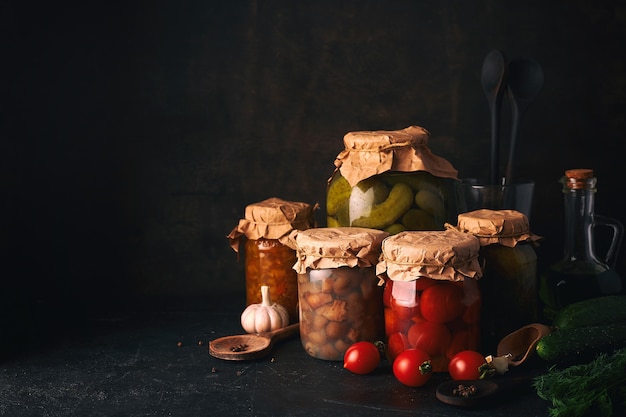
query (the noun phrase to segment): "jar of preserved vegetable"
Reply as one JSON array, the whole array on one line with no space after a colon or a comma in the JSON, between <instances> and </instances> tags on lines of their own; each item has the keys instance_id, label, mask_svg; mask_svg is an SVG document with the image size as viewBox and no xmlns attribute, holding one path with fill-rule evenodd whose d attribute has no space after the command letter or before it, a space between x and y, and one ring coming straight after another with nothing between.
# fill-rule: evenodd
<instances>
[{"instance_id":1,"label":"jar of preserved vegetable","mask_svg":"<svg viewBox=\"0 0 626 417\"><path fill-rule=\"evenodd\" d=\"M300 307L300 333L302 344L307 353L313 357L325 360L342 360L348 347L358 341L375 341L384 339L384 327L382 297L382 288L378 286L375 269L380 252L381 241L389 234L375 229L339 227L341 228L319 228L293 232L292 238L297 250L298 260L294 267L298 274L298 288Z\"/></svg>"},{"instance_id":2,"label":"jar of preserved vegetable","mask_svg":"<svg viewBox=\"0 0 626 417\"><path fill-rule=\"evenodd\" d=\"M518 211L512 210L500 210L481 209L459 214L457 226L458 231L470 233L477 237L480 243L480 262L483 267L483 276L480 282L482 298L482 309L481 316L482 328L481 347L486 351L493 351L502 338L517 329L537 321L538 317L537 261L535 246L540 237L531 233L527 216Z\"/></svg>"},{"instance_id":3,"label":"jar of preserved vegetable","mask_svg":"<svg viewBox=\"0 0 626 417\"><path fill-rule=\"evenodd\" d=\"M286 201L278 198L271 198L248 206L245 210L245 218L240 220L238 224L227 237L233 250L239 253L242 238L246 238L244 247L245 257L246 305L261 303L261 286L268 286L270 298L275 302L285 307L289 313L291 324L298 321L298 310L297 279L293 266L296 261L296 251L288 245L289 234L295 230L303 230L314 227L314 211L316 207L306 203Z\"/></svg>"},{"instance_id":4,"label":"jar of preserved vegetable","mask_svg":"<svg viewBox=\"0 0 626 417\"><path fill-rule=\"evenodd\" d=\"M458 181L456 169L446 160L433 154L428 147L429 132L419 126L411 126L402 130L392 131L372 131L350 132L344 136L345 149L335 159L336 170L328 181L326 206L328 227L363 227L384 230L392 234L405 230L444 230L445 223L456 220L456 202L454 196L454 183Z\"/></svg>"},{"instance_id":5,"label":"jar of preserved vegetable","mask_svg":"<svg viewBox=\"0 0 626 417\"><path fill-rule=\"evenodd\" d=\"M451 229L443 231L404 231L383 240L381 260L377 265L377 274L384 284L383 300L388 359L392 360L403 351L409 348L418 348L430 355L434 372L446 372L450 359L458 352L469 349L478 350L480 339L480 319L481 295L477 280L481 277L482 273L478 260L480 246L477 238L470 234Z\"/></svg>"}]
</instances>

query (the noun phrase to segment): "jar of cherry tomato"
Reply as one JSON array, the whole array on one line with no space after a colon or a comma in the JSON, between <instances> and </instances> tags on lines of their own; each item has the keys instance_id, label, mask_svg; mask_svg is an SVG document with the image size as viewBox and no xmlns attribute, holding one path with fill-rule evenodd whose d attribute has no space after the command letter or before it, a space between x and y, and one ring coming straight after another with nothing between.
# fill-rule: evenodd
<instances>
[{"instance_id":1,"label":"jar of cherry tomato","mask_svg":"<svg viewBox=\"0 0 626 417\"><path fill-rule=\"evenodd\" d=\"M483 276L480 282L481 292L483 301L481 318L482 324L481 347L486 351L494 351L501 339L518 328L537 321L538 314L537 259L535 248L540 237L531 233L528 220L524 214L514 210L497 210L481 209L465 213L459 214L457 227L459 231L471 233L478 238L481 246L480 253L480 262L484 269Z\"/></svg>"},{"instance_id":2,"label":"jar of cherry tomato","mask_svg":"<svg viewBox=\"0 0 626 417\"><path fill-rule=\"evenodd\" d=\"M296 261L296 250L288 245L289 234L295 230L304 230L314 226L314 207L306 203L286 201L278 198L271 198L245 207L245 216L231 232L228 236L232 249L239 253L242 238L246 238L244 247L245 253L246 305L262 303L261 286L268 286L271 300L285 307L289 313L291 323L298 322L298 310L297 279L293 266Z\"/></svg>"},{"instance_id":3,"label":"jar of cherry tomato","mask_svg":"<svg viewBox=\"0 0 626 417\"><path fill-rule=\"evenodd\" d=\"M391 361L406 348L418 348L430 355L434 372L446 372L451 357L464 349L478 350L480 338L480 319L481 297L477 280L483 275L478 261L479 243L475 236L449 229L444 231L407 231L388 237L383 241L381 259L377 266L378 275L384 283L383 303L388 356Z\"/></svg>"},{"instance_id":4,"label":"jar of cherry tomato","mask_svg":"<svg viewBox=\"0 0 626 417\"><path fill-rule=\"evenodd\" d=\"M384 339L384 326L382 296L382 289L378 284L375 266L380 254L381 241L390 234L383 231L363 228L339 227L341 228L316 228L291 233L297 250L298 260L294 267L298 274L298 288L300 308L300 334L303 347L310 356L320 359L337 361L342 360L348 347L359 341L375 341Z\"/></svg>"},{"instance_id":5,"label":"jar of cherry tomato","mask_svg":"<svg viewBox=\"0 0 626 417\"><path fill-rule=\"evenodd\" d=\"M411 126L401 130L391 131L371 131L349 132L344 137L345 148L335 159L335 171L328 181L326 205L328 227L359 227L381 229L393 234L405 230L444 230L446 223L456 220L457 210L453 196L454 184L457 180L457 170L445 159L435 155L428 148L429 131L417 126Z\"/></svg>"}]
</instances>

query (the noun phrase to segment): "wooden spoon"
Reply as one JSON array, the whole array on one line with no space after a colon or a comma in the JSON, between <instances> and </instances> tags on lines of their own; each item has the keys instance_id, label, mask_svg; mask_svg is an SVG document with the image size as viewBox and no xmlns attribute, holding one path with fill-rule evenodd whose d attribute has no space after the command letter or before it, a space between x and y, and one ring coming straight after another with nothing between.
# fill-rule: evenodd
<instances>
[{"instance_id":1,"label":"wooden spoon","mask_svg":"<svg viewBox=\"0 0 626 417\"><path fill-rule=\"evenodd\" d=\"M509 365L513 366L517 366L526 361L535 351L536 346L540 339L551 332L551 328L545 325L538 323L532 323L521 328L505 336L499 343L497 347L497 356L511 355L509 361Z\"/></svg>"},{"instance_id":2,"label":"wooden spoon","mask_svg":"<svg viewBox=\"0 0 626 417\"><path fill-rule=\"evenodd\" d=\"M257 334L246 334L222 337L209 342L209 354L217 358L227 360L251 360L260 358L266 356L271 350L276 342L287 339L299 333L299 323L297 323L273 331Z\"/></svg>"}]
</instances>

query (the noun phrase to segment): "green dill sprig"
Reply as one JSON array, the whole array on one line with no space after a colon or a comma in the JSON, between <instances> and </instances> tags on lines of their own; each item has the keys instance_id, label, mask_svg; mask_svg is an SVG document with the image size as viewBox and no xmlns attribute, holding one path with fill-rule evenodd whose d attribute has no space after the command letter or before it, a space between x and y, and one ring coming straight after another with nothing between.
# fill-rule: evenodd
<instances>
[{"instance_id":1,"label":"green dill sprig","mask_svg":"<svg viewBox=\"0 0 626 417\"><path fill-rule=\"evenodd\" d=\"M551 402L550 417L582 417L593 411L595 415L612 416L615 407L626 407L626 348L622 348L609 355L605 353L599 353L591 362L572 366L562 369L558 369L554 366L545 374L535 378L533 384L538 396L543 399ZM619 404L612 404L615 399Z\"/></svg>"}]
</instances>

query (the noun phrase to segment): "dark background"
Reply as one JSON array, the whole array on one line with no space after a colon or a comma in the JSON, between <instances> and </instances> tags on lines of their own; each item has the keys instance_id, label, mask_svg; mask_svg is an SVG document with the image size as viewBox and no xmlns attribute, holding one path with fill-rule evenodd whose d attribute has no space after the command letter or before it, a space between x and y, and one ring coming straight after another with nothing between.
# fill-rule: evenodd
<instances>
[{"instance_id":1,"label":"dark background","mask_svg":"<svg viewBox=\"0 0 626 417\"><path fill-rule=\"evenodd\" d=\"M541 265L559 258L562 244L562 197L558 180L566 168L594 168L598 181L596 212L624 221L623 142L626 138L626 63L623 52L626 30L626 7L623 1L532 0L528 1L464 0L430 1L235 1L21 2L9 0L0 5L2 88L0 92L1 294L4 327L18 331L45 324L50 327L99 311L153 307L208 306L223 294L244 291L243 267L224 238L242 216L245 205L272 197L323 204L317 218L323 226L325 186L346 132L357 130L400 129L416 123L431 131L430 149L454 164L461 177L486 176L489 145L488 107L480 85L480 69L486 53L499 47L510 57L529 56L543 64L546 86L523 120L519 157L519 175L536 180L531 229L545 238L539 250ZM505 102L502 134L508 139L510 109ZM625 260L622 252L616 268L624 270Z\"/></svg>"}]
</instances>

